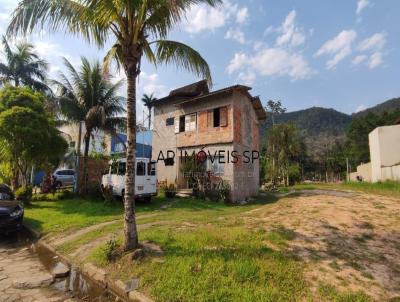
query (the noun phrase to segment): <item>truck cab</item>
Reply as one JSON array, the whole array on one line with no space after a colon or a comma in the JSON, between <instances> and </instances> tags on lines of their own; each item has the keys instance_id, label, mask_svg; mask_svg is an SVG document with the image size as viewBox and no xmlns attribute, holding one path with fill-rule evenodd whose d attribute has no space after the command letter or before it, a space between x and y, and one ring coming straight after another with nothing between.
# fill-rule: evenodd
<instances>
[{"instance_id":1,"label":"truck cab","mask_svg":"<svg viewBox=\"0 0 400 302\"><path fill-rule=\"evenodd\" d=\"M155 161L152 161L148 158L136 158L135 192L135 198L140 199L144 199L150 201L152 196L157 195L157 181ZM122 197L123 199L125 192L125 184L126 162L126 158L122 158L115 160L111 160L105 174L103 174L101 183L102 189L107 188L111 189L114 196Z\"/></svg>"}]
</instances>

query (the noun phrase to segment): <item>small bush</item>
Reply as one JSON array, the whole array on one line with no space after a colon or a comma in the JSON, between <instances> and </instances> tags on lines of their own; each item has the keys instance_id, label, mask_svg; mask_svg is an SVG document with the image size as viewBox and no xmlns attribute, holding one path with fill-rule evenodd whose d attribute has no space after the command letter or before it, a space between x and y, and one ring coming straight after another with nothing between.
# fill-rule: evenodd
<instances>
[{"instance_id":1,"label":"small bush","mask_svg":"<svg viewBox=\"0 0 400 302\"><path fill-rule=\"evenodd\" d=\"M218 190L218 194L219 200L223 201L225 203L229 203L231 200L231 192L230 185L229 183L225 181L221 181L217 188Z\"/></svg>"},{"instance_id":2,"label":"small bush","mask_svg":"<svg viewBox=\"0 0 400 302\"><path fill-rule=\"evenodd\" d=\"M164 192L166 197L169 198L173 198L175 197L177 192L176 188L174 184L170 184L169 186L165 186L163 189Z\"/></svg>"},{"instance_id":3,"label":"small bush","mask_svg":"<svg viewBox=\"0 0 400 302\"><path fill-rule=\"evenodd\" d=\"M109 262L113 260L114 258L115 251L116 251L119 245L115 239L116 238L111 238L113 239L108 240L105 245L103 249L104 254L106 258Z\"/></svg>"},{"instance_id":4,"label":"small bush","mask_svg":"<svg viewBox=\"0 0 400 302\"><path fill-rule=\"evenodd\" d=\"M16 199L24 203L28 204L31 202L32 198L33 191L32 186L26 186L19 188L15 193L15 195Z\"/></svg>"},{"instance_id":5,"label":"small bush","mask_svg":"<svg viewBox=\"0 0 400 302\"><path fill-rule=\"evenodd\" d=\"M97 200L101 200L103 199L103 195L102 190L99 183L97 182L89 182L87 185L87 196L91 199Z\"/></svg>"}]
</instances>

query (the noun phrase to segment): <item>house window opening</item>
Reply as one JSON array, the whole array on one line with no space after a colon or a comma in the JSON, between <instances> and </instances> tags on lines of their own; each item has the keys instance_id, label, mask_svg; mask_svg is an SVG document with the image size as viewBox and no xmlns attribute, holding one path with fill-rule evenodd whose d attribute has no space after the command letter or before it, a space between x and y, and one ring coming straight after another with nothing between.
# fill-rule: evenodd
<instances>
[{"instance_id":1,"label":"house window opening","mask_svg":"<svg viewBox=\"0 0 400 302\"><path fill-rule=\"evenodd\" d=\"M219 127L220 125L220 108L217 108L213 110L213 127Z\"/></svg>"},{"instance_id":2,"label":"house window opening","mask_svg":"<svg viewBox=\"0 0 400 302\"><path fill-rule=\"evenodd\" d=\"M174 118L173 117L171 118L167 118L166 121L166 126L173 126L174 124Z\"/></svg>"},{"instance_id":3,"label":"house window opening","mask_svg":"<svg viewBox=\"0 0 400 302\"><path fill-rule=\"evenodd\" d=\"M180 116L179 121L179 132L184 132L185 130L185 116L183 115L184 116Z\"/></svg>"},{"instance_id":4,"label":"house window opening","mask_svg":"<svg viewBox=\"0 0 400 302\"><path fill-rule=\"evenodd\" d=\"M224 174L224 162L223 164L224 158L222 157L218 157L212 158L208 157L206 161L204 162L205 166L207 172L211 172L216 176L223 176Z\"/></svg>"},{"instance_id":5,"label":"house window opening","mask_svg":"<svg viewBox=\"0 0 400 302\"><path fill-rule=\"evenodd\" d=\"M214 128L222 127L226 127L228 124L228 107L224 106L226 107L221 107L213 109L214 110L209 110L207 116L207 123L209 128L215 127Z\"/></svg>"}]
</instances>

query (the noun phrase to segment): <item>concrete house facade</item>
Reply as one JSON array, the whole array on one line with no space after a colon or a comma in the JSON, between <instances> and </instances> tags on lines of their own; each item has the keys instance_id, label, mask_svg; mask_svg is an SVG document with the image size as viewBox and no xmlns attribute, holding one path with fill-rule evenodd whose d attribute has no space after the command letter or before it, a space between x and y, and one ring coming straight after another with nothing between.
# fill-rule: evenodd
<instances>
[{"instance_id":1,"label":"concrete house facade","mask_svg":"<svg viewBox=\"0 0 400 302\"><path fill-rule=\"evenodd\" d=\"M259 186L259 121L266 118L266 114L258 97L252 97L249 92L249 87L238 85L210 92L205 80L171 91L169 95L154 102L154 110L153 149L152 158L157 161L158 182L175 183L180 190L188 187L187 178L182 171L183 159L186 155L203 151L209 156L203 160L207 171L229 183L231 190L231 199L235 202L244 200L257 193ZM165 160L160 160L163 156Z\"/></svg>"}]
</instances>

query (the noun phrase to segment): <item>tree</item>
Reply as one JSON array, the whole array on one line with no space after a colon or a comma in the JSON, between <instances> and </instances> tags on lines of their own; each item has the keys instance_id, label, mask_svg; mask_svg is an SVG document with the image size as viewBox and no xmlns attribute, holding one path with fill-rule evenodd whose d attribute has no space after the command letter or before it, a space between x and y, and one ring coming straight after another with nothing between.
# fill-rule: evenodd
<instances>
[{"instance_id":1,"label":"tree","mask_svg":"<svg viewBox=\"0 0 400 302\"><path fill-rule=\"evenodd\" d=\"M155 98L153 94L149 95L148 94L144 94L141 100L148 109L149 114L148 115L148 128L150 131L151 123L151 112L154 102L158 99L156 98Z\"/></svg>"},{"instance_id":2,"label":"tree","mask_svg":"<svg viewBox=\"0 0 400 302\"><path fill-rule=\"evenodd\" d=\"M271 116L272 124L272 128L275 128L275 116L278 115L282 114L286 112L286 108L283 107L281 102L280 100L276 101L270 100L267 103L266 109L267 113ZM272 160L272 182L275 186L276 181L275 164L275 157L273 157ZM274 144L272 144L272 148L274 151Z\"/></svg>"},{"instance_id":3,"label":"tree","mask_svg":"<svg viewBox=\"0 0 400 302\"><path fill-rule=\"evenodd\" d=\"M295 126L291 124L280 124L271 129L267 134L267 153L268 157L275 160L277 168L277 173L280 178L284 180L285 185L289 185L290 181L289 177L289 173L292 165L294 164L297 157L300 153L300 141L297 130Z\"/></svg>"},{"instance_id":4,"label":"tree","mask_svg":"<svg viewBox=\"0 0 400 302\"><path fill-rule=\"evenodd\" d=\"M275 125L275 116L278 115L282 114L286 112L286 108L282 106L282 104L280 100L276 101L270 100L267 103L266 110L269 114L270 115L272 120L272 125L274 129Z\"/></svg>"},{"instance_id":5,"label":"tree","mask_svg":"<svg viewBox=\"0 0 400 302\"><path fill-rule=\"evenodd\" d=\"M0 160L10 163L12 174L12 183L14 191L19 187L19 179L21 177L25 186L29 181L29 173L32 165L39 166L45 163L56 161L58 157L64 153L67 147L67 144L55 126L55 123L51 116L46 113L44 109L44 96L27 88L6 86L0 94Z\"/></svg>"},{"instance_id":6,"label":"tree","mask_svg":"<svg viewBox=\"0 0 400 302\"><path fill-rule=\"evenodd\" d=\"M198 52L183 43L172 41L166 39L172 28L181 20L192 5L201 4L215 5L222 0L164 0L160 1L144 0L117 0L22 0L14 12L7 31L9 35L26 34L37 28L48 27L53 30L60 29L65 29L74 34L80 34L89 41L95 43L101 47L112 37L115 43L108 52L104 60L105 69L107 70L113 60L118 68L122 65L127 78L127 159L125 193L124 210L124 250L135 249L138 245L138 239L135 216L135 175L136 123L136 86L143 56L147 58L150 63L158 64L163 63L172 63L207 79L211 84L211 73L208 65Z\"/></svg>"},{"instance_id":7,"label":"tree","mask_svg":"<svg viewBox=\"0 0 400 302\"><path fill-rule=\"evenodd\" d=\"M51 80L50 83L57 87L57 95L62 116L66 123L74 124L79 123L79 130L77 148L77 152L79 156L81 150L82 124L85 124L83 170L84 181L83 192L86 192L86 158L89 154L90 140L94 132L100 129L111 134L116 134L117 130L123 128L126 124L126 119L120 115L126 112L123 106L125 98L116 94L121 87L124 81L119 81L115 84L111 83L109 79L104 76L100 63L96 62L91 64L86 58L82 57L79 71L76 70L68 60L64 58L64 64L69 73L69 77L60 72L60 80Z\"/></svg>"},{"instance_id":8,"label":"tree","mask_svg":"<svg viewBox=\"0 0 400 302\"><path fill-rule=\"evenodd\" d=\"M15 50L13 50L4 36L2 42L7 63L0 63L0 84L11 83L16 87L23 85L28 86L34 89L47 92L48 88L45 82L48 66L47 62L39 58L39 57L34 51L34 45L24 42L18 42L15 46Z\"/></svg>"}]
</instances>

